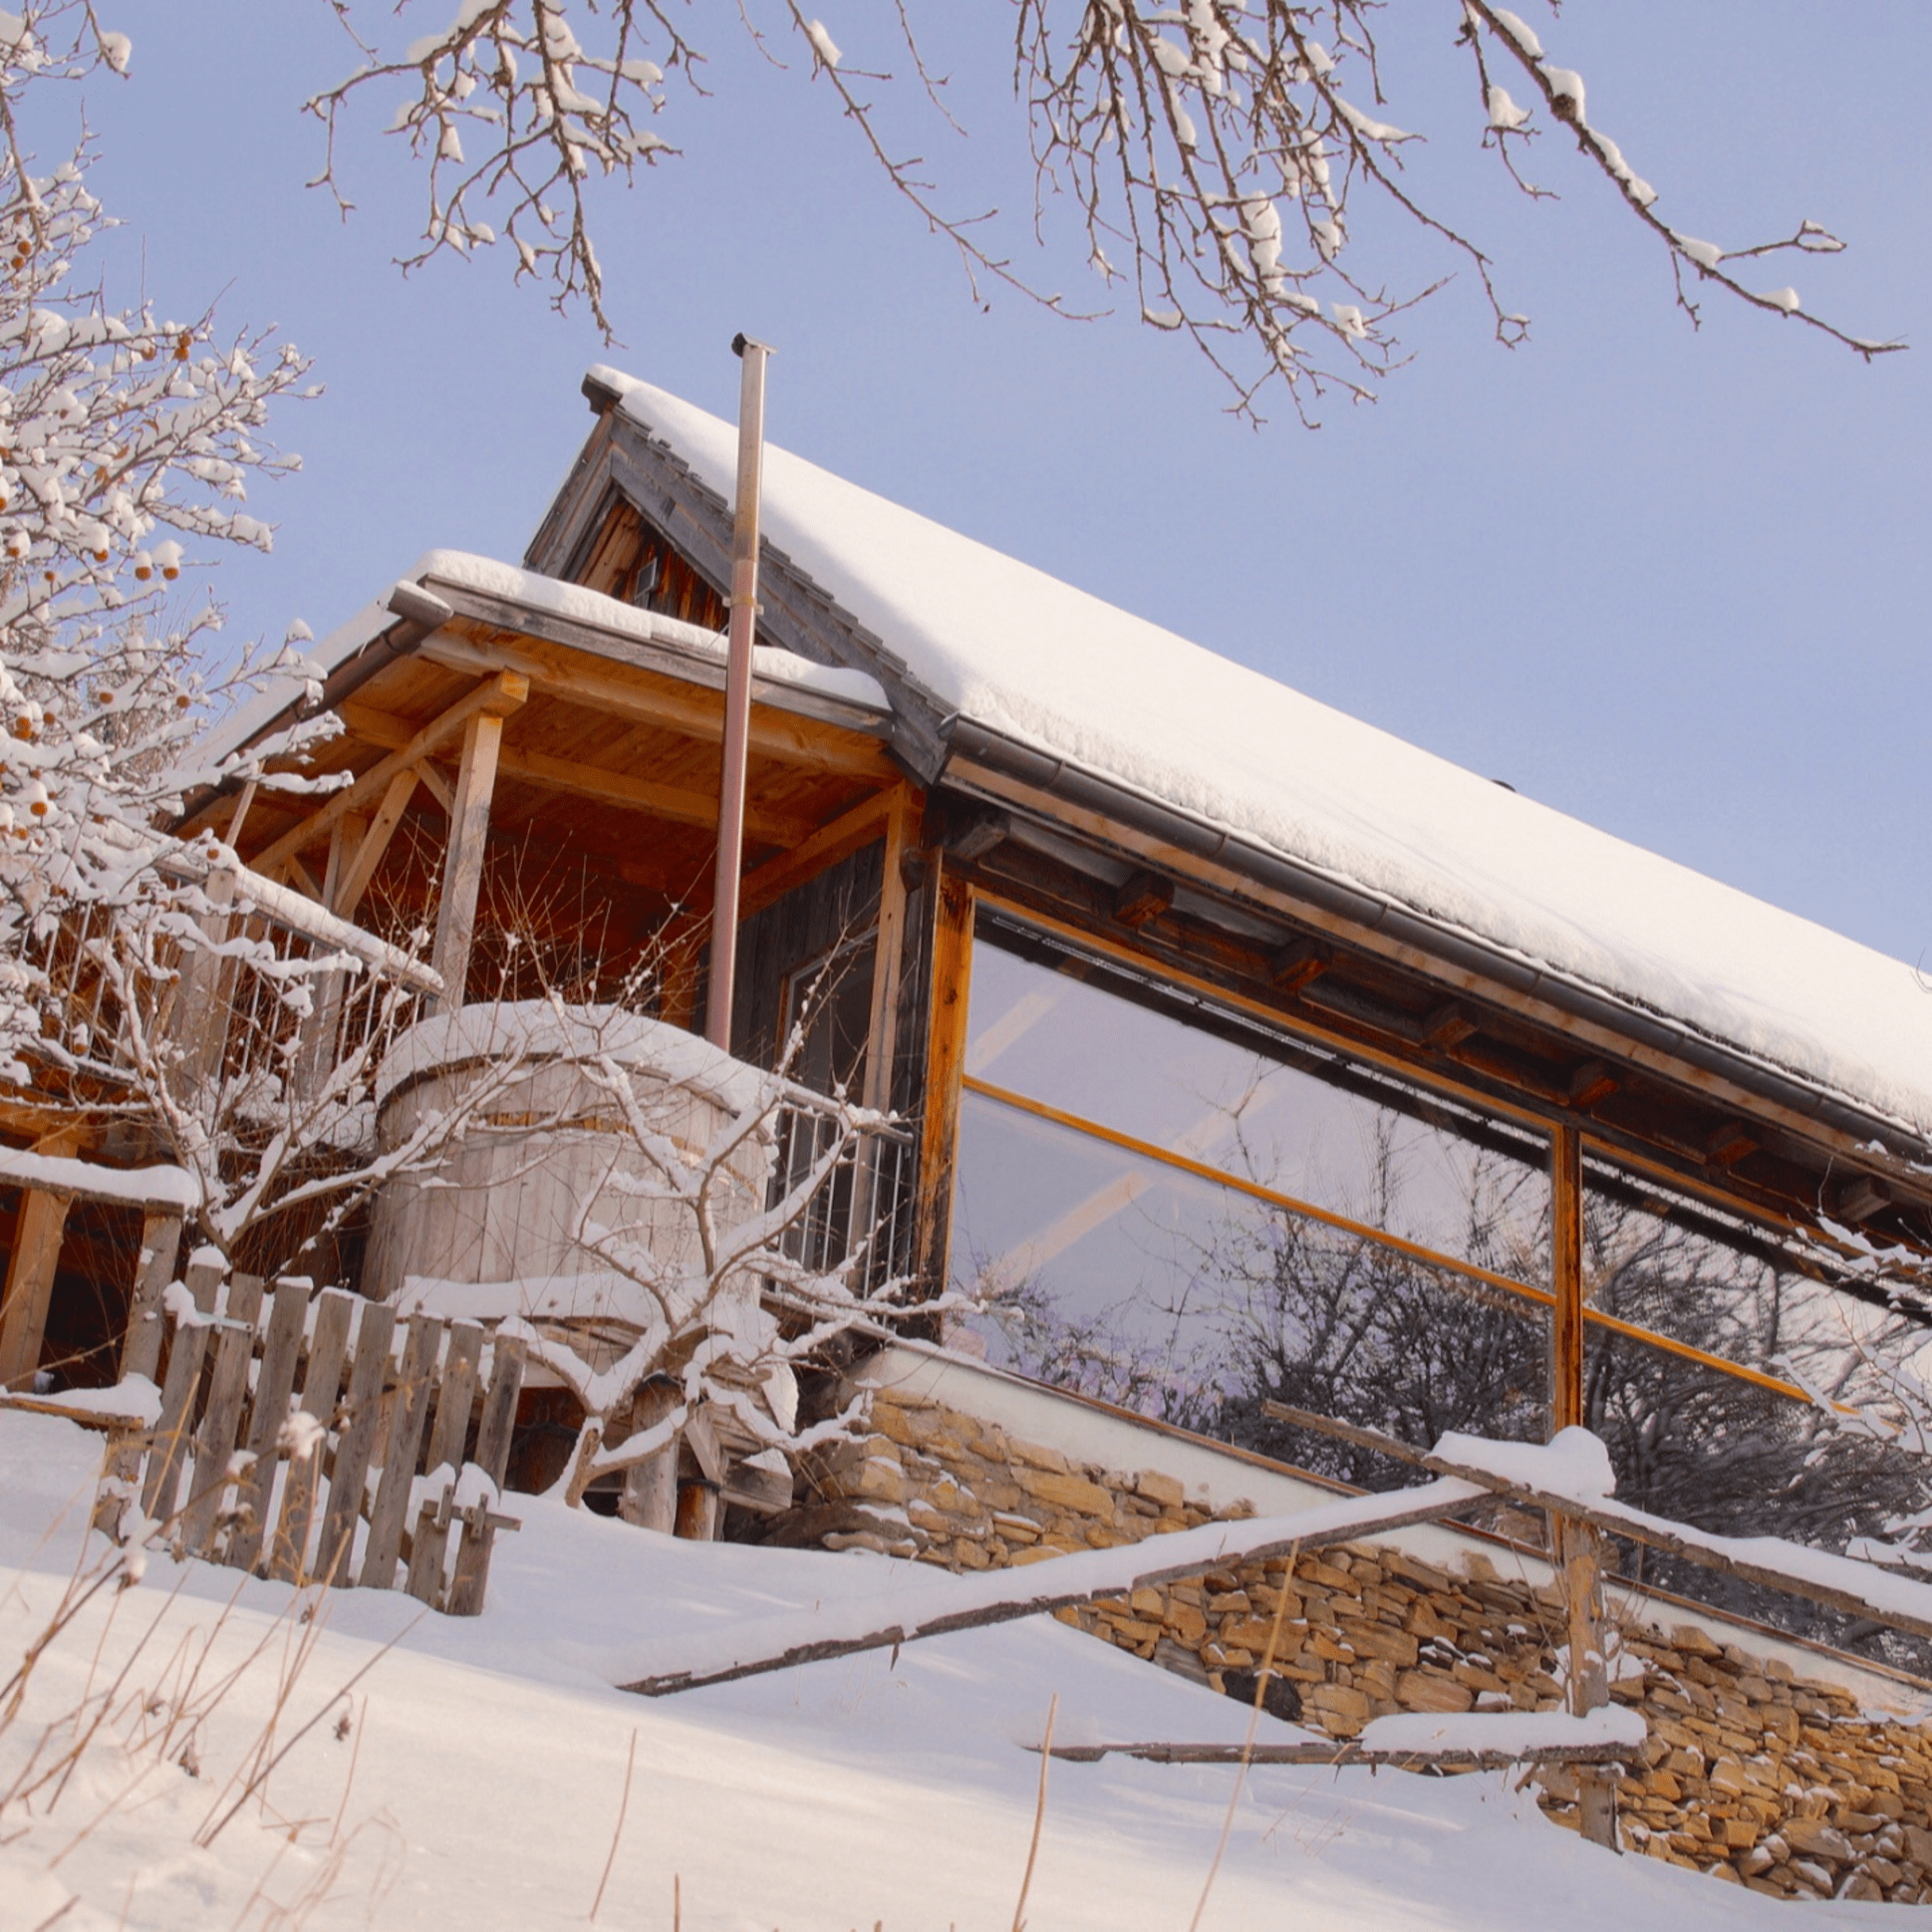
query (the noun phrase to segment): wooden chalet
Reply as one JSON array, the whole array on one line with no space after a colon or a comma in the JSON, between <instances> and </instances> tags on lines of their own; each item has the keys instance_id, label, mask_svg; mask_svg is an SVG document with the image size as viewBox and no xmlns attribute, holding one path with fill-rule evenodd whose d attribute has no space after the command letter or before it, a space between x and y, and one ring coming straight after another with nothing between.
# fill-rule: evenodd
<instances>
[{"instance_id":1,"label":"wooden chalet","mask_svg":"<svg viewBox=\"0 0 1932 1932\"><path fill-rule=\"evenodd\" d=\"M1586 1375L1611 1347L1738 1383L1771 1407L1803 1401L1773 1336L1701 1305L1752 1281L1816 1308L1919 1309L1912 1269L1932 1245L1932 1004L1912 969L1561 818L775 450L769 454L733 1052L769 1064L810 987L824 984L796 1078L848 1085L909 1122L910 1143L878 1195L894 1260L930 1285L997 1287L1029 1313L946 1330L1017 1368L1122 1403L1189 1412L1160 1356L1197 1335L1177 1314L1210 1260L1289 1227L1395 1258L1450 1304L1469 1295L1521 1319L1548 1380L1511 1397L1558 1428L1587 1414ZM541 981L596 1000L648 983L652 1010L687 1027L702 1009L722 726L732 428L604 369L586 380L593 428L519 568L439 551L319 648L320 696L287 687L228 726L214 750L239 758L305 711L340 724L301 756L306 777L354 776L343 789L291 793L235 777L195 798L177 831L230 838L251 872L391 945L425 930L442 1002L524 995ZM135 1157L14 1107L0 1363L10 1384L113 1379L67 1302L127 1303L136 1286L139 1201L91 1195L61 1154L124 1167ZM1632 1300L1590 1238L1595 1203L1681 1235L1681 1293L1653 1268Z\"/></svg>"}]
</instances>

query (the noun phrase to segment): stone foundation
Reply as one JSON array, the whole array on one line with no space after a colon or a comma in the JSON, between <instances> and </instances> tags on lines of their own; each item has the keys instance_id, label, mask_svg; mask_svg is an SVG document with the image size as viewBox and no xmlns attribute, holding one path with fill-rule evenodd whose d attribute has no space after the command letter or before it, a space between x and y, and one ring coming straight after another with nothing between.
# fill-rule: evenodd
<instances>
[{"instance_id":1,"label":"stone foundation","mask_svg":"<svg viewBox=\"0 0 1932 1932\"><path fill-rule=\"evenodd\" d=\"M1852 1690L1794 1668L1790 1656L1756 1655L1687 1624L1664 1627L1624 1610L1613 1696L1643 1709L1651 1730L1642 1767L1622 1780L1617 1806L1625 1847L1775 1894L1932 1902L1932 1729L1864 1709ZM1232 1695L1249 1696L1279 1614L1271 1711L1342 1740L1384 1712L1559 1709L1560 1598L1550 1582L1504 1575L1486 1550L1464 1537L1450 1562L1425 1561L1390 1543L1301 1551L1294 1563L1242 1564L1058 1614L1084 1631ZM1125 1472L1088 1464L903 1386L874 1392L871 1434L824 1457L809 1474L818 1496L786 1523L785 1540L878 1550L963 1570L1015 1565L1254 1514L1245 1503L1214 1507L1156 1469ZM1537 1776L1542 1806L1555 1822L1573 1825L1574 1776L1554 1767Z\"/></svg>"}]
</instances>

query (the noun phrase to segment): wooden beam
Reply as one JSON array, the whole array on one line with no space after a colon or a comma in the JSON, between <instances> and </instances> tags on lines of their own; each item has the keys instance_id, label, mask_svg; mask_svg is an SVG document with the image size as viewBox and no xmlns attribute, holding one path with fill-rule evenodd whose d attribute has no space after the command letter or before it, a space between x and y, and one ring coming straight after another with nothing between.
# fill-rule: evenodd
<instances>
[{"instance_id":1,"label":"wooden beam","mask_svg":"<svg viewBox=\"0 0 1932 1932\"><path fill-rule=\"evenodd\" d=\"M1164 914L1172 908L1175 888L1171 879L1157 872L1142 870L1134 873L1119 887L1114 899L1113 916L1119 923L1137 931Z\"/></svg>"},{"instance_id":2,"label":"wooden beam","mask_svg":"<svg viewBox=\"0 0 1932 1932\"><path fill-rule=\"evenodd\" d=\"M1869 1177L1859 1176L1838 1190L1834 1206L1837 1217L1855 1221L1867 1220L1893 1204L1886 1189Z\"/></svg>"},{"instance_id":3,"label":"wooden beam","mask_svg":"<svg viewBox=\"0 0 1932 1932\"><path fill-rule=\"evenodd\" d=\"M1479 1031L1479 1021L1461 1002L1450 1001L1436 1008L1423 1018L1420 1029L1421 1042L1429 1046L1445 1050L1459 1045Z\"/></svg>"},{"instance_id":4,"label":"wooden beam","mask_svg":"<svg viewBox=\"0 0 1932 1932\"><path fill-rule=\"evenodd\" d=\"M353 921L368 886L406 812L417 786L422 766L400 771L390 782L381 803L335 883L330 897L331 910L339 917Z\"/></svg>"},{"instance_id":5,"label":"wooden beam","mask_svg":"<svg viewBox=\"0 0 1932 1932\"><path fill-rule=\"evenodd\" d=\"M467 647L445 630L416 655L459 672L481 672L509 662L538 690L554 699L707 742L721 742L723 692L699 686L680 687L668 677L647 686L587 668L580 655L561 647L534 648L526 641L509 654L499 648ZM777 707L758 696L755 682L748 742L759 755L795 767L895 779L900 773L880 739ZM351 722L351 706L344 706L345 722Z\"/></svg>"},{"instance_id":6,"label":"wooden beam","mask_svg":"<svg viewBox=\"0 0 1932 1932\"><path fill-rule=\"evenodd\" d=\"M1002 811L987 811L975 815L966 822L963 830L948 834L942 842L949 856L963 865L976 862L1004 841L1013 830L1010 815Z\"/></svg>"},{"instance_id":7,"label":"wooden beam","mask_svg":"<svg viewBox=\"0 0 1932 1932\"><path fill-rule=\"evenodd\" d=\"M871 1597L819 1604L808 1619L797 1615L738 1623L707 1643L707 1632L688 1640L704 1660L693 1667L665 1671L619 1687L641 1695L662 1696L816 1661L1029 1617L1242 1564L1383 1536L1414 1524L1443 1520L1487 1500L1493 1485L1472 1480L1438 1480L1417 1488L1388 1494L1333 1497L1291 1514L1213 1523L1113 1549L1072 1552L1034 1566L927 1579L909 1603Z\"/></svg>"},{"instance_id":8,"label":"wooden beam","mask_svg":"<svg viewBox=\"0 0 1932 1932\"><path fill-rule=\"evenodd\" d=\"M24 1190L0 1307L0 1390L31 1394L38 1367L66 1218L74 1196L38 1188ZM50 1157L71 1157L80 1142L80 1129L68 1125L45 1137L33 1151Z\"/></svg>"},{"instance_id":9,"label":"wooden beam","mask_svg":"<svg viewBox=\"0 0 1932 1932\"><path fill-rule=\"evenodd\" d=\"M1329 968L1333 956L1329 948L1309 940L1297 940L1279 950L1268 962L1268 982L1286 996L1297 994Z\"/></svg>"},{"instance_id":10,"label":"wooden beam","mask_svg":"<svg viewBox=\"0 0 1932 1932\"><path fill-rule=\"evenodd\" d=\"M1552 1245L1551 1432L1586 1426L1583 1251L1583 1179L1580 1132L1564 1121L1551 1128ZM1603 1626L1602 1538L1591 1524L1561 1511L1549 1515L1549 1544L1564 1602L1570 1660L1566 1700L1571 1713L1580 1716L1609 1702ZM1578 1813L1580 1833L1588 1842L1616 1847L1615 1787L1600 1770L1578 1770Z\"/></svg>"},{"instance_id":11,"label":"wooden beam","mask_svg":"<svg viewBox=\"0 0 1932 1932\"><path fill-rule=\"evenodd\" d=\"M1868 1571L1880 1585L1898 1575L1837 1553L1789 1545L1803 1560L1782 1567L1777 1559L1781 1539L1770 1536L1735 1537L1716 1532L1702 1532L1606 1498L1599 1502L1547 1493L1533 1483L1510 1480L1431 1454L1423 1467L1442 1475L1458 1475L1532 1509L1573 1516L1608 1535L1659 1549L1693 1564L1924 1638L1932 1638L1932 1619L1849 1587Z\"/></svg>"},{"instance_id":12,"label":"wooden beam","mask_svg":"<svg viewBox=\"0 0 1932 1932\"><path fill-rule=\"evenodd\" d=\"M525 749L503 750L498 761L501 775L542 788L649 813L678 822L714 827L719 804L715 793L694 791ZM814 828L810 820L753 808L747 811L746 825L749 836L758 843L790 847L809 839Z\"/></svg>"},{"instance_id":13,"label":"wooden beam","mask_svg":"<svg viewBox=\"0 0 1932 1932\"><path fill-rule=\"evenodd\" d=\"M1619 1090L1620 1081L1603 1060L1591 1058L1580 1063L1571 1074L1568 1085L1569 1103L1580 1112L1590 1112Z\"/></svg>"},{"instance_id":14,"label":"wooden beam","mask_svg":"<svg viewBox=\"0 0 1932 1932\"><path fill-rule=\"evenodd\" d=\"M400 772L414 766L465 729L473 716L490 715L500 719L518 708L528 697L528 682L516 673L503 672L472 690L412 737L408 742L336 794L317 812L290 830L250 861L252 869L270 873L333 830L341 819L380 798Z\"/></svg>"},{"instance_id":15,"label":"wooden beam","mask_svg":"<svg viewBox=\"0 0 1932 1932\"><path fill-rule=\"evenodd\" d=\"M811 831L782 854L744 875L740 893L741 916L748 918L831 865L885 835L900 793L888 791L870 794L832 820Z\"/></svg>"},{"instance_id":16,"label":"wooden beam","mask_svg":"<svg viewBox=\"0 0 1932 1932\"><path fill-rule=\"evenodd\" d=\"M432 962L446 988L445 998L436 1002L437 1009L458 1010L463 1001L503 727L501 716L480 709L466 720L457 786L439 898Z\"/></svg>"},{"instance_id":17,"label":"wooden beam","mask_svg":"<svg viewBox=\"0 0 1932 1932\"><path fill-rule=\"evenodd\" d=\"M429 792L446 816L452 816L454 808L454 790L432 760L425 759L415 770L421 786Z\"/></svg>"},{"instance_id":18,"label":"wooden beam","mask_svg":"<svg viewBox=\"0 0 1932 1932\"><path fill-rule=\"evenodd\" d=\"M927 1059L917 1185L914 1265L932 1289L943 1289L948 1267L948 1244L952 1181L957 1151L970 981L974 894L970 884L948 866L942 854L935 852L930 860L933 897Z\"/></svg>"},{"instance_id":19,"label":"wooden beam","mask_svg":"<svg viewBox=\"0 0 1932 1932\"><path fill-rule=\"evenodd\" d=\"M368 829L368 819L359 813L350 813L341 818L332 830L322 883L322 902L326 908L333 908L348 859Z\"/></svg>"},{"instance_id":20,"label":"wooden beam","mask_svg":"<svg viewBox=\"0 0 1932 1932\"><path fill-rule=\"evenodd\" d=\"M875 941L872 1002L869 1022L864 1104L877 1112L889 1112L892 1102L901 970L904 954L906 891L901 865L908 842L909 795L904 786L892 794L892 808L887 818L880 904Z\"/></svg>"},{"instance_id":21,"label":"wooden beam","mask_svg":"<svg viewBox=\"0 0 1932 1932\"><path fill-rule=\"evenodd\" d=\"M274 872L279 871L287 884L319 903L324 901L323 888L300 857L290 853L275 869L252 868L264 871L264 876L274 877Z\"/></svg>"},{"instance_id":22,"label":"wooden beam","mask_svg":"<svg viewBox=\"0 0 1932 1932\"><path fill-rule=\"evenodd\" d=\"M1731 1120L1724 1123L1707 1140L1703 1150L1706 1161L1713 1166L1725 1169L1734 1166L1758 1150L1760 1143L1742 1121Z\"/></svg>"},{"instance_id":23,"label":"wooden beam","mask_svg":"<svg viewBox=\"0 0 1932 1932\"><path fill-rule=\"evenodd\" d=\"M1557 1124L1551 1134L1552 1233L1552 1286L1554 1294L1551 1351L1550 1434L1568 1427L1587 1425L1584 1401L1584 1307L1582 1269L1582 1179L1580 1134L1571 1124Z\"/></svg>"}]
</instances>

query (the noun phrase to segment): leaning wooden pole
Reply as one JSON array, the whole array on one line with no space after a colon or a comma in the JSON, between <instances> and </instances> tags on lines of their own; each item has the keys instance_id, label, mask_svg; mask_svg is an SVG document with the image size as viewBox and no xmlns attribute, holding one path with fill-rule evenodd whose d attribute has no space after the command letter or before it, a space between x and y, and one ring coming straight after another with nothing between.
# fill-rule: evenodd
<instances>
[{"instance_id":1,"label":"leaning wooden pole","mask_svg":"<svg viewBox=\"0 0 1932 1932\"><path fill-rule=\"evenodd\" d=\"M1557 1125L1552 1136L1552 1284L1555 1295L1551 1339L1551 1433L1585 1424L1583 1276L1583 1193L1580 1134L1573 1124ZM1593 1525L1575 1517L1552 1513L1549 1521L1551 1555L1564 1597L1569 1657L1567 1696L1569 1711L1580 1716L1609 1702L1603 1626L1602 1537ZM1616 1848L1615 1787L1610 1774L1596 1766L1577 1767L1579 1828L1588 1841Z\"/></svg>"},{"instance_id":2,"label":"leaning wooden pole","mask_svg":"<svg viewBox=\"0 0 1932 1932\"><path fill-rule=\"evenodd\" d=\"M732 546L724 724L705 1037L723 1051L729 1052L744 831L753 639L757 614L760 499L763 444L764 366L770 348L740 334L731 345L742 361L738 453Z\"/></svg>"}]
</instances>

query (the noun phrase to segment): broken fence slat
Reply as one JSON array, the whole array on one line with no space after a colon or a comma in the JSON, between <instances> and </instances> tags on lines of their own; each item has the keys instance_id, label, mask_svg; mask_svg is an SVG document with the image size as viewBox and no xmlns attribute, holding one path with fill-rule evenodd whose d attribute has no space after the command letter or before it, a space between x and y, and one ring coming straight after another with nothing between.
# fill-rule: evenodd
<instances>
[{"instance_id":1,"label":"broken fence slat","mask_svg":"<svg viewBox=\"0 0 1932 1932\"><path fill-rule=\"evenodd\" d=\"M282 1427L286 1420L305 1327L310 1290L304 1282L283 1281L275 1288L252 1402L246 1447L252 1459L238 1484L236 1502L237 1518L228 1543L225 1560L230 1566L252 1570L259 1559L268 1525Z\"/></svg>"},{"instance_id":2,"label":"broken fence slat","mask_svg":"<svg viewBox=\"0 0 1932 1932\"><path fill-rule=\"evenodd\" d=\"M371 1518L368 1541L359 1581L363 1587L393 1588L422 1434L433 1389L437 1355L442 1339L442 1323L420 1312L412 1318L385 1451L382 1477Z\"/></svg>"},{"instance_id":3,"label":"broken fence slat","mask_svg":"<svg viewBox=\"0 0 1932 1932\"><path fill-rule=\"evenodd\" d=\"M179 1213L151 1212L144 1219L122 1366L123 1379L138 1374L152 1381L157 1373L163 1336L163 1293L174 1274L183 1221Z\"/></svg>"},{"instance_id":4,"label":"broken fence slat","mask_svg":"<svg viewBox=\"0 0 1932 1932\"><path fill-rule=\"evenodd\" d=\"M177 1327L170 1346L160 1413L156 1423L141 1494L141 1513L150 1520L162 1520L174 1514L180 1474L186 1456L191 1410L198 1388L209 1332L204 1325Z\"/></svg>"},{"instance_id":5,"label":"broken fence slat","mask_svg":"<svg viewBox=\"0 0 1932 1932\"><path fill-rule=\"evenodd\" d=\"M334 1422L350 1325L356 1304L346 1293L325 1291L318 1299L300 1410L327 1429ZM278 1530L269 1554L268 1574L280 1580L306 1581L309 1575L308 1552L316 1496L326 1444L320 1438L308 1455L290 1459Z\"/></svg>"},{"instance_id":6,"label":"broken fence slat","mask_svg":"<svg viewBox=\"0 0 1932 1932\"><path fill-rule=\"evenodd\" d=\"M352 1579L355 1531L363 1514L365 1487L391 1361L390 1348L397 1313L392 1303L364 1302L355 1342L355 1357L345 1425L339 1434L329 1478L329 1499L316 1548L315 1575L321 1582L348 1584Z\"/></svg>"},{"instance_id":7,"label":"broken fence slat","mask_svg":"<svg viewBox=\"0 0 1932 1932\"><path fill-rule=\"evenodd\" d=\"M1442 1518L1489 1499L1488 1487L1457 1478L1441 1478L1421 1488L1397 1493L1334 1499L1290 1516L1218 1522L1112 1549L1060 1556L1038 1565L961 1577L935 1577L921 1595L931 1608L895 1624L828 1632L825 1637L759 1651L760 1629L754 1625L715 1642L736 1643L738 1654L643 1678L621 1688L643 1695L658 1696L934 1636L1027 1617L1199 1573L1234 1561L1263 1561L1306 1546L1323 1546ZM834 1623L842 1611L861 1618L871 1607L861 1602L835 1604L821 1614L821 1622ZM798 1618L773 1620L777 1630L796 1628Z\"/></svg>"},{"instance_id":8,"label":"broken fence slat","mask_svg":"<svg viewBox=\"0 0 1932 1932\"><path fill-rule=\"evenodd\" d=\"M452 1323L436 1414L425 1464L426 1474L447 1467L451 1486L463 1462L483 1338L482 1328L470 1323ZM447 1488L438 1500L421 1505L412 1534L411 1557L406 1585L407 1592L432 1607L441 1607L448 1532L451 1518Z\"/></svg>"},{"instance_id":9,"label":"broken fence slat","mask_svg":"<svg viewBox=\"0 0 1932 1932\"><path fill-rule=\"evenodd\" d=\"M505 1475L526 1362L526 1346L520 1338L499 1336L494 1343L492 1375L483 1407L474 1460L492 1485L500 1489Z\"/></svg>"},{"instance_id":10,"label":"broken fence slat","mask_svg":"<svg viewBox=\"0 0 1932 1932\"><path fill-rule=\"evenodd\" d=\"M521 1339L498 1337L494 1345L492 1377L483 1407L474 1462L496 1491L501 1489L525 1366L525 1348ZM466 1616L481 1613L496 1528L517 1525L514 1519L493 1513L486 1497L464 1511L455 1564L444 1607L448 1614Z\"/></svg>"},{"instance_id":11,"label":"broken fence slat","mask_svg":"<svg viewBox=\"0 0 1932 1932\"><path fill-rule=\"evenodd\" d=\"M214 1340L214 1362L201 1424L194 1438L194 1455L189 1500L182 1513L180 1547L191 1556L209 1556L242 1418L262 1291L260 1277L238 1274L231 1280L224 1321Z\"/></svg>"}]
</instances>

